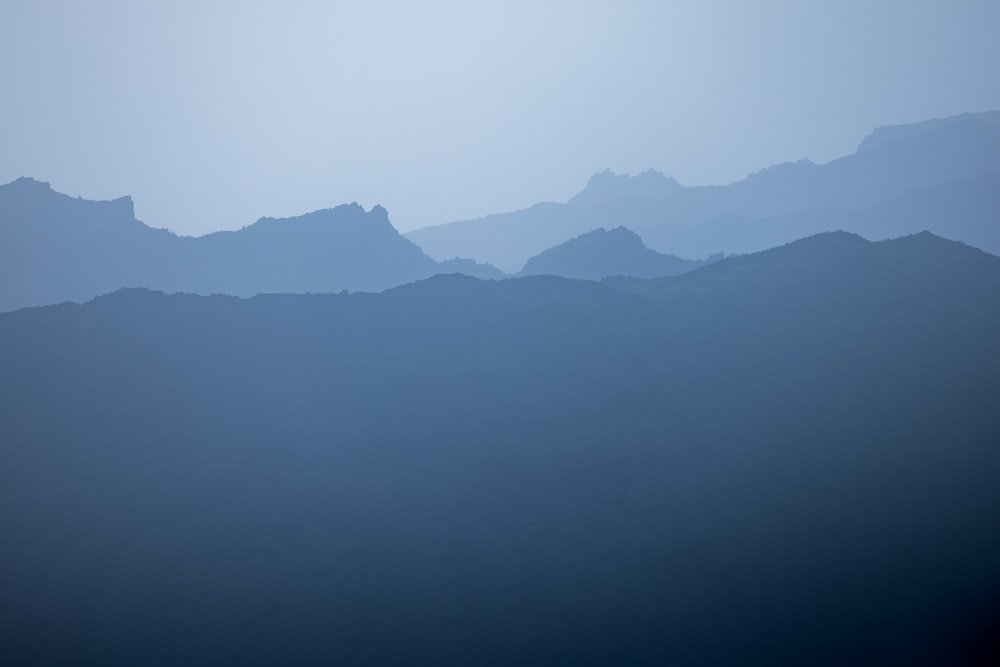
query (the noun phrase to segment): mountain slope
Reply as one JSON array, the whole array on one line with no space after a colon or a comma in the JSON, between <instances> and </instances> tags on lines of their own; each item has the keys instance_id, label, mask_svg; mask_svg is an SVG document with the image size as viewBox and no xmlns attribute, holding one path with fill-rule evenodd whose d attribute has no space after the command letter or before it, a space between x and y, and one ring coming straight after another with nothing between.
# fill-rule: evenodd
<instances>
[{"instance_id":1,"label":"mountain slope","mask_svg":"<svg viewBox=\"0 0 1000 667\"><path fill-rule=\"evenodd\" d=\"M520 275L548 274L572 278L598 280L605 277L618 275L642 278L652 278L680 274L699 266L704 262L659 253L646 247L638 235L624 227L619 227L609 230L597 229L549 249L529 259Z\"/></svg>"},{"instance_id":2,"label":"mountain slope","mask_svg":"<svg viewBox=\"0 0 1000 667\"><path fill-rule=\"evenodd\" d=\"M0 618L4 662L124 664L626 664L635 665L970 664L994 642L1000 586L999 414L1000 258L925 234L876 244L849 234L825 234L752 256L732 257L668 279L580 281L544 276L495 282L445 275L375 294L203 297L125 290L92 301L0 314L0 531Z\"/></svg>"},{"instance_id":3,"label":"mountain slope","mask_svg":"<svg viewBox=\"0 0 1000 667\"><path fill-rule=\"evenodd\" d=\"M151 229L135 219L131 199L124 198L109 202L92 202L56 193L47 184L24 178L0 187L0 311L72 300L80 301L124 287L141 287L206 294L221 293L245 296L266 292L286 292L379 290L431 276L440 271L468 271L481 276L497 275L493 268L462 261L439 265L393 229L384 208L377 206L367 213L355 203L287 219L264 218L236 232L220 232L196 238L176 236L165 231Z\"/></svg>"}]
</instances>

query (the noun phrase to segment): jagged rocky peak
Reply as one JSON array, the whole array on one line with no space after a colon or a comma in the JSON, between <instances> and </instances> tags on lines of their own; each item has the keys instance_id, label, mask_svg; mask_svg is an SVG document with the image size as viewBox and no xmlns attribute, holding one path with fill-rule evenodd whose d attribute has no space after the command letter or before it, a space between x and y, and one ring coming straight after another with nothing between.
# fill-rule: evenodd
<instances>
[{"instance_id":1,"label":"jagged rocky peak","mask_svg":"<svg viewBox=\"0 0 1000 667\"><path fill-rule=\"evenodd\" d=\"M394 228L390 220L388 210L379 204L375 204L367 214L368 221L377 224Z\"/></svg>"},{"instance_id":2,"label":"jagged rocky peak","mask_svg":"<svg viewBox=\"0 0 1000 667\"><path fill-rule=\"evenodd\" d=\"M365 211L364 207L356 201L331 208L320 210L308 215L314 215L318 217L334 220L343 220L360 222L368 224L391 225L388 212L383 206L376 204L369 211Z\"/></svg>"},{"instance_id":3,"label":"jagged rocky peak","mask_svg":"<svg viewBox=\"0 0 1000 667\"><path fill-rule=\"evenodd\" d=\"M659 171L650 169L635 175L619 174L607 169L591 176L585 188L571 199L569 203L580 206L593 206L630 198L661 198L670 196L683 187L675 179L667 177Z\"/></svg>"}]
</instances>

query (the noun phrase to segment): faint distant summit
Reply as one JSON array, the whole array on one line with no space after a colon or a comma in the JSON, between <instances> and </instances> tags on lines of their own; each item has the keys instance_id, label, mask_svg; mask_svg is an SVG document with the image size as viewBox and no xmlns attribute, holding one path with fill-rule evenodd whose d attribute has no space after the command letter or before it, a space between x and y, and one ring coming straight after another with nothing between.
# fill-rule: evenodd
<instances>
[{"instance_id":1,"label":"faint distant summit","mask_svg":"<svg viewBox=\"0 0 1000 667\"><path fill-rule=\"evenodd\" d=\"M647 248L639 236L623 226L608 230L598 228L545 251L529 259L521 275L533 275L546 274L574 278L597 280L611 276L629 276L641 278L652 278L681 274L700 266L705 262L683 259ZM720 259L713 256L709 261Z\"/></svg>"},{"instance_id":2,"label":"faint distant summit","mask_svg":"<svg viewBox=\"0 0 1000 667\"><path fill-rule=\"evenodd\" d=\"M568 202L576 206L590 207L609 203L624 199L637 198L657 199L667 197L681 189L680 185L675 179L667 177L659 171L650 169L633 176L626 174L617 174L607 169L591 176L585 188Z\"/></svg>"}]
</instances>

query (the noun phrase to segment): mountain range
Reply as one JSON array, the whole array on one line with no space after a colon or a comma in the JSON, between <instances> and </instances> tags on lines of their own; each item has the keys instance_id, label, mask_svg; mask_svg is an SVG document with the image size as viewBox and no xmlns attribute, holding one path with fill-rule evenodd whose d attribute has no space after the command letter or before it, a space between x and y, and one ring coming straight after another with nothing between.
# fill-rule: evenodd
<instances>
[{"instance_id":1,"label":"mountain range","mask_svg":"<svg viewBox=\"0 0 1000 667\"><path fill-rule=\"evenodd\" d=\"M0 314L0 535L0 657L5 664L685 665L990 665L1000 604L1000 492L1000 411L1000 257L926 233L876 243L838 231L820 234L763 252L724 258L671 278L590 281L538 276L495 281L446 274L373 294L261 295L249 299L123 290L90 300ZM371 214L350 208L351 224L379 226Z\"/></svg>"},{"instance_id":2,"label":"mountain range","mask_svg":"<svg viewBox=\"0 0 1000 667\"><path fill-rule=\"evenodd\" d=\"M728 186L686 187L652 169L630 178L607 171L593 175L584 189L565 204L541 203L525 210L421 229L402 236L392 227L386 209L348 204L285 219L264 218L238 231L218 232L195 238L149 228L135 218L131 198L94 202L59 194L48 185L25 177L0 187L0 311L86 299L126 287L142 287L171 292L249 296L254 294L382 290L445 272L495 279L518 273L597 278L618 274L639 277L674 274L700 265L698 258L759 251L824 231L848 230L875 241L925 230L1000 254L1000 112L988 112L876 129L854 153L824 165L803 161L773 166Z\"/></svg>"},{"instance_id":3,"label":"mountain range","mask_svg":"<svg viewBox=\"0 0 1000 667\"><path fill-rule=\"evenodd\" d=\"M601 171L571 201L398 234L384 208L351 204L194 238L150 228L136 219L131 198L89 202L25 177L0 189L0 665L206 664L763 666L1000 664L1000 410L1000 111L876 129L852 154L821 166L805 161L774 166L731 185L687 188L653 169L631 177Z\"/></svg>"},{"instance_id":4,"label":"mountain range","mask_svg":"<svg viewBox=\"0 0 1000 667\"><path fill-rule=\"evenodd\" d=\"M655 171L632 177L603 172L592 177L584 190L566 203L542 203L524 210L423 228L406 234L432 257L463 256L490 263L510 273L519 271L530 256L595 228L624 225L638 233L652 249L685 257L751 252L822 231L833 231L846 222L856 225L851 229L873 239L891 229L893 235L918 232L930 226L941 235L1000 253L1000 229L993 223L999 215L995 183L1000 170L1000 110L877 129L864 139L856 152L820 166L807 160L776 165L753 174L739 182L720 186L685 187ZM922 214L912 219L910 214L925 204L946 216ZM946 208L954 196L964 196L957 211ZM866 226L873 216L879 217L879 225Z\"/></svg>"},{"instance_id":5,"label":"mountain range","mask_svg":"<svg viewBox=\"0 0 1000 667\"><path fill-rule=\"evenodd\" d=\"M125 287L142 287L202 294L220 293L242 296L271 292L377 291L440 273L459 272L486 278L502 277L501 271L468 260L434 261L392 227L385 209L377 205L368 212L355 203L285 219L263 218L241 230L217 232L200 237L185 237L148 227L135 218L132 200L126 197L110 201L89 201L57 193L47 184L23 177L0 187L0 311L67 301L81 301Z\"/></svg>"}]
</instances>

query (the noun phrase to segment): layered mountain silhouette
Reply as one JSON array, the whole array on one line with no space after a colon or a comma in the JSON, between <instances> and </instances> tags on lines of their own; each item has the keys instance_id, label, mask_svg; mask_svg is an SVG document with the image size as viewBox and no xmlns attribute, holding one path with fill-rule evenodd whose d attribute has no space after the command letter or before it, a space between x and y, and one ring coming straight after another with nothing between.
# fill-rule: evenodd
<instances>
[{"instance_id":1,"label":"layered mountain silhouette","mask_svg":"<svg viewBox=\"0 0 1000 667\"><path fill-rule=\"evenodd\" d=\"M460 255L488 262L513 273L534 254L595 228L624 225L638 233L652 249L683 256L705 256L719 252L743 254L814 233L838 229L821 224L826 211L860 211L909 196L926 200L938 193L947 198L951 187L961 188L958 182L986 178L1000 173L1000 110L905 125L879 128L866 138L855 153L820 166L806 160L772 166L728 186L684 187L653 171L633 177L616 176L607 172L594 176L584 190L565 204L545 203L520 211L425 228L406 234L433 257ZM934 230L954 239L976 244L992 252L1000 252L1000 233L996 226L967 237L962 230L974 225L960 215L969 212L978 220L998 217L994 192L984 187L969 193L979 198L966 200L961 209L938 221ZM900 211L889 225L895 233L915 233L928 227L924 218L908 224ZM775 235L773 227L790 223L798 215L810 223L801 231ZM933 202L931 208L943 208L945 204ZM855 230L868 236L868 228ZM760 230L754 222L763 219Z\"/></svg>"},{"instance_id":2,"label":"layered mountain silhouette","mask_svg":"<svg viewBox=\"0 0 1000 667\"><path fill-rule=\"evenodd\" d=\"M375 294L263 295L248 299L124 290L92 300L0 314L0 534L0 656L6 664L223 664L645 665L986 664L996 647L1000 550L1000 411L1000 257L926 233L877 243L841 231L817 235L757 254L729 257L671 278L589 281L543 276L489 282L458 275L439 276ZM383 227L378 215L348 207L344 224ZM252 233L269 234L282 223L271 220Z\"/></svg>"},{"instance_id":3,"label":"layered mountain silhouette","mask_svg":"<svg viewBox=\"0 0 1000 667\"><path fill-rule=\"evenodd\" d=\"M259 293L377 291L450 271L495 279L527 268L529 271L587 278L614 274L649 277L677 272L666 259L653 260L653 250L676 258L755 252L823 231L850 230L874 241L924 230L1000 254L1000 112L976 113L875 130L853 154L821 166L805 161L774 166L727 186L687 188L651 169L633 177L604 172L594 175L582 191L565 204L543 203L525 210L397 234L382 207L367 212L355 203L287 219L264 218L236 232L220 232L192 239L147 227L135 218L131 199L92 202L55 193L49 186L26 177L0 187L0 312L68 300L81 301L128 286L195 293L247 296ZM598 236L535 259L535 256L598 228L628 227L646 244L645 252L633 241L601 259L586 244L597 244ZM591 268L578 263L592 251Z\"/></svg>"},{"instance_id":4,"label":"layered mountain silhouette","mask_svg":"<svg viewBox=\"0 0 1000 667\"><path fill-rule=\"evenodd\" d=\"M1000 211L1000 172L991 172L972 178L955 180L939 186L912 191L869 206L855 209L812 209L779 216L757 217L727 213L697 225L661 225L644 229L644 239L653 246L675 248L677 252L693 256L704 255L722 246L742 252L755 252L824 231L835 230L851 231L871 240L882 240L913 233L917 229L930 231L944 238L962 241L995 254L1000 253L1000 226L997 222Z\"/></svg>"},{"instance_id":5,"label":"layered mountain silhouette","mask_svg":"<svg viewBox=\"0 0 1000 667\"><path fill-rule=\"evenodd\" d=\"M142 287L202 294L220 293L243 296L271 292L377 291L443 272L459 272L486 278L502 276L496 269L467 261L435 262L393 229L385 209L377 206L367 212L355 203L287 219L263 218L241 230L219 232L196 238L176 236L164 230L152 229L135 219L131 198L98 203L55 193L48 184L23 177L0 188L0 310L87 299L125 287Z\"/></svg>"},{"instance_id":6,"label":"layered mountain silhouette","mask_svg":"<svg viewBox=\"0 0 1000 667\"><path fill-rule=\"evenodd\" d=\"M642 278L654 278L680 274L702 265L702 261L682 259L676 256L659 253L646 247L638 235L624 227L618 227L610 230L596 229L543 252L529 259L520 275L533 275L544 274L575 278L597 280L612 276L628 276Z\"/></svg>"}]
</instances>

